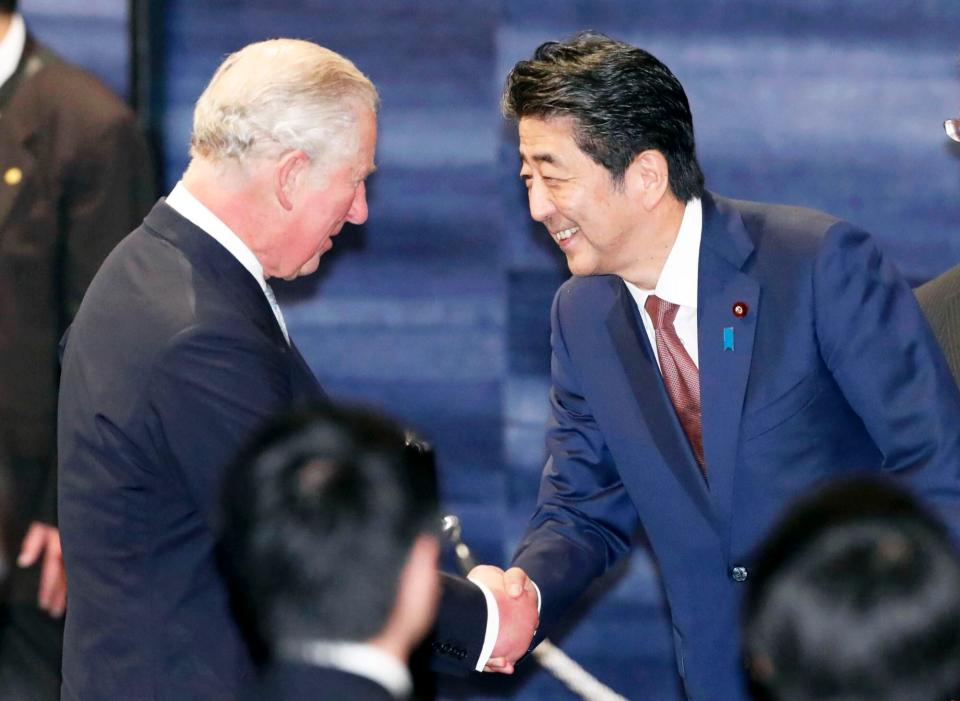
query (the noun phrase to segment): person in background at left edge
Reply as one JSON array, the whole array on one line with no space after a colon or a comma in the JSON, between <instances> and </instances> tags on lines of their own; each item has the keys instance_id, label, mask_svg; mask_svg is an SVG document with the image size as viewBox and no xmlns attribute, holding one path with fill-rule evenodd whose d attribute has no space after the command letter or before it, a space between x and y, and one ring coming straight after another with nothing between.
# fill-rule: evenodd
<instances>
[{"instance_id":1,"label":"person in background at left edge","mask_svg":"<svg viewBox=\"0 0 960 701\"><path fill-rule=\"evenodd\" d=\"M0 0L0 451L8 455L12 512L5 546L12 562L0 612L0 699L59 699L60 657L66 586L57 525L55 431L58 377L57 342L72 319L87 286L108 252L142 217L154 199L153 171L148 149L131 110L93 76L59 58L29 34L14 0Z\"/></svg>"}]
</instances>

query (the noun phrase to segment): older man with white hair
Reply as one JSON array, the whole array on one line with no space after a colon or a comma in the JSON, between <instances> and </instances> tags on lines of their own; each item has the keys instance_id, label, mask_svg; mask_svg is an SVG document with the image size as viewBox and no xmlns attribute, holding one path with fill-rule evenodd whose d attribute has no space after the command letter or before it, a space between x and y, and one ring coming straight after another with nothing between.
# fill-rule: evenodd
<instances>
[{"instance_id":1,"label":"older man with white hair","mask_svg":"<svg viewBox=\"0 0 960 701\"><path fill-rule=\"evenodd\" d=\"M312 43L283 39L252 44L225 59L196 105L189 166L177 186L111 254L92 283L66 339L59 412L60 478L60 523L70 594L65 633L62 698L66 701L118 699L189 701L231 699L250 672L251 661L214 556L216 509L222 471L240 445L268 416L297 404L324 402L324 393L290 338L267 280L313 273L345 223L361 224L368 217L364 181L374 168L378 95L373 85L348 59ZM443 611L453 615L442 628L455 631L435 644L453 669L474 667L491 652L460 642L481 639L487 626L484 592L466 581L448 579Z\"/></svg>"}]
</instances>

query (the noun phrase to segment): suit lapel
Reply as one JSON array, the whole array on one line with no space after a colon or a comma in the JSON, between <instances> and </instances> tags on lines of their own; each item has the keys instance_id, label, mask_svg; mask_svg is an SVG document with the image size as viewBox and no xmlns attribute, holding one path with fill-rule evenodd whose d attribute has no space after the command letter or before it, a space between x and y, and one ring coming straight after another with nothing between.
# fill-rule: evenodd
<instances>
[{"instance_id":1,"label":"suit lapel","mask_svg":"<svg viewBox=\"0 0 960 701\"><path fill-rule=\"evenodd\" d=\"M7 110L22 83L30 79L54 58L49 52L36 44L29 35L16 70L0 88L0 153L4 154L4 161L0 163L0 241L7 220L17 201L27 184L38 182L34 175L35 161L30 149L30 143L37 130L39 122L34 113L24 114L23 103L20 109Z\"/></svg>"},{"instance_id":2,"label":"suit lapel","mask_svg":"<svg viewBox=\"0 0 960 701\"><path fill-rule=\"evenodd\" d=\"M691 448L681 427L664 386L635 302L623 282L616 277L616 296L606 321L606 325L627 380L626 385L630 389L628 403L636 408L641 420L636 422L629 434L646 433L640 441L657 446L657 452L644 457L653 463L648 465L650 469L673 474L708 521L713 521L707 490ZM622 386L617 383L611 383L611 387Z\"/></svg>"},{"instance_id":3,"label":"suit lapel","mask_svg":"<svg viewBox=\"0 0 960 701\"><path fill-rule=\"evenodd\" d=\"M739 213L722 200L718 202L708 194L703 197L703 229L700 252L698 280L698 332L702 419L705 458L710 485L710 500L721 523L729 524L739 444L740 422L752 358L753 346L760 301L759 283L741 270L753 252L753 245L748 236Z\"/></svg>"}]
</instances>

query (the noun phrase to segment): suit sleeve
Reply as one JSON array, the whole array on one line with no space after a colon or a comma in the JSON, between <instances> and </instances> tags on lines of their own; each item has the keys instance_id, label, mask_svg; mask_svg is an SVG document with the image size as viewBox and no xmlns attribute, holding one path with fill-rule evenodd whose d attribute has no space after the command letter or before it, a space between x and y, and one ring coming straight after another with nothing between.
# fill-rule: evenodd
<instances>
[{"instance_id":1,"label":"suit sleeve","mask_svg":"<svg viewBox=\"0 0 960 701\"><path fill-rule=\"evenodd\" d=\"M889 261L885 259L870 236L839 222L828 232L814 271L815 324L822 356L852 408L857 412L884 458L884 467L942 510L955 532L960 532L960 396L949 369L911 290Z\"/></svg>"},{"instance_id":2,"label":"suit sleeve","mask_svg":"<svg viewBox=\"0 0 960 701\"><path fill-rule=\"evenodd\" d=\"M547 429L548 458L542 475L537 507L514 558L513 565L520 567L535 581L541 592L541 614L537 642L545 636L592 581L629 550L632 538L639 525L637 513L625 490L608 448L577 382L575 367L566 349L561 326L563 287L555 298L552 311L551 414Z\"/></svg>"},{"instance_id":3,"label":"suit sleeve","mask_svg":"<svg viewBox=\"0 0 960 701\"><path fill-rule=\"evenodd\" d=\"M44 167L57 169L63 181L57 213L59 235L58 290L59 307L53 321L57 325L56 338L62 336L74 317L87 287L106 256L119 241L136 226L148 210L154 195L152 164L146 143L131 113L111 110L116 116L100 125L82 123L70 131L76 143L69 147L77 149L73 158L59 165L48 164ZM56 461L52 459L47 467L46 485L36 520L56 524Z\"/></svg>"},{"instance_id":4,"label":"suit sleeve","mask_svg":"<svg viewBox=\"0 0 960 701\"><path fill-rule=\"evenodd\" d=\"M442 592L436 622L429 640L431 654L430 665L435 671L462 676L475 669L483 645L487 618L485 597L478 587L465 579L441 573L441 584Z\"/></svg>"},{"instance_id":5,"label":"suit sleeve","mask_svg":"<svg viewBox=\"0 0 960 701\"><path fill-rule=\"evenodd\" d=\"M291 394L283 352L262 339L242 335L228 328L218 329L189 330L177 336L159 363L149 389L150 430L153 443L192 498L212 529L217 527L222 474L229 462L268 418L290 406Z\"/></svg>"}]
</instances>

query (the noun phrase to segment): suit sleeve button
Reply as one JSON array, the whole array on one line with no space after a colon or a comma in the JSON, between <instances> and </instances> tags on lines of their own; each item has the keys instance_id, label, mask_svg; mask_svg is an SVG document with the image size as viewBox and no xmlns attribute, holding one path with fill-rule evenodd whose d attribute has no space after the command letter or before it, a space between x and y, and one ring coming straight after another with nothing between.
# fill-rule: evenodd
<instances>
[{"instance_id":1,"label":"suit sleeve button","mask_svg":"<svg viewBox=\"0 0 960 701\"><path fill-rule=\"evenodd\" d=\"M748 578L748 572L747 568L740 566L736 566L731 569L730 575L733 581L740 583L745 582Z\"/></svg>"}]
</instances>

